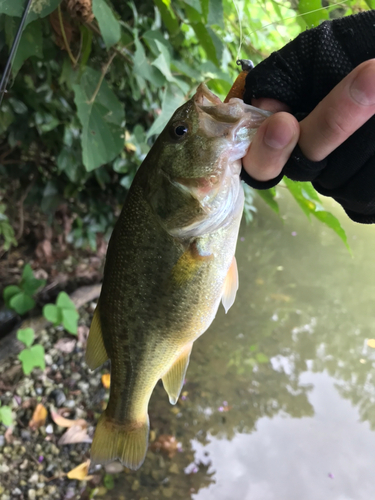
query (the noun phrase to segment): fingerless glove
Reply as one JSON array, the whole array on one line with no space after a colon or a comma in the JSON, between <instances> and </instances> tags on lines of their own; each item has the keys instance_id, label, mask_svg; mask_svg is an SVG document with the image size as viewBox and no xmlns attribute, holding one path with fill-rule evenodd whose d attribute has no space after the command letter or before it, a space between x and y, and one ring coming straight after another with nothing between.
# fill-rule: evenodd
<instances>
[{"instance_id":1,"label":"fingerless glove","mask_svg":"<svg viewBox=\"0 0 375 500\"><path fill-rule=\"evenodd\" d=\"M276 99L289 105L293 114L300 121L312 111L316 106L343 78L362 62L375 57L375 10L322 23L319 27L308 30L301 34L297 38L256 66L247 76L244 101L250 104L252 98L268 97ZM297 146L278 178L263 183L251 178L243 169L241 176L248 184L257 189L266 189L277 184L284 175L293 180L304 181L311 181L317 191L324 195L332 197L341 204L350 218L357 222L366 223L375 223L375 116L369 120L340 146L322 161L314 162L308 160Z\"/></svg>"}]
</instances>

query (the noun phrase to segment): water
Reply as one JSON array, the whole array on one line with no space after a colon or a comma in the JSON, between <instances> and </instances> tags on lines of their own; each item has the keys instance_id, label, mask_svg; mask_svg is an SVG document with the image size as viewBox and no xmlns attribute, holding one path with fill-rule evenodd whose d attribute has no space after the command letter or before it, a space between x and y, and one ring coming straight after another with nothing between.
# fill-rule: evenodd
<instances>
[{"instance_id":1,"label":"water","mask_svg":"<svg viewBox=\"0 0 375 500\"><path fill-rule=\"evenodd\" d=\"M241 228L237 257L241 285L235 304L226 316L221 308L211 328L195 343L182 399L174 408L170 406L162 387L156 387L150 406L152 438L158 440L160 435L175 436L181 449L170 449L170 455L149 451L144 465L137 473L122 473L117 476L114 489L108 492L106 498L133 500L161 498L208 500L368 500L375 497L375 382L374 378L375 350L368 347L366 340L375 337L375 261L373 254L375 239L374 226L363 226L353 223L328 201L326 205L341 217L353 251L353 258L335 234L318 222L310 224L286 192L281 202L284 221L262 205L255 224Z\"/></svg>"}]
</instances>

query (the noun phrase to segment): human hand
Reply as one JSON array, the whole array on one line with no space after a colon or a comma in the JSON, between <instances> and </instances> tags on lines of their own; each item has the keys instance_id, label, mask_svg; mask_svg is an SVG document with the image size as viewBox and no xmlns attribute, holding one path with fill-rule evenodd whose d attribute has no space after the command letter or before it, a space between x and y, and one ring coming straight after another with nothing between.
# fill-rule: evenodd
<instances>
[{"instance_id":1,"label":"human hand","mask_svg":"<svg viewBox=\"0 0 375 500\"><path fill-rule=\"evenodd\" d=\"M340 145L369 119L375 114L375 59L371 59L359 65L340 82L313 110L310 114L299 123L294 116L288 113L289 107L277 100L262 98L253 100L250 104L276 113L265 120L258 130L246 155L243 160L243 167L250 176L258 181L268 181L279 175L297 143L306 158L314 162L321 161Z\"/></svg>"}]
</instances>

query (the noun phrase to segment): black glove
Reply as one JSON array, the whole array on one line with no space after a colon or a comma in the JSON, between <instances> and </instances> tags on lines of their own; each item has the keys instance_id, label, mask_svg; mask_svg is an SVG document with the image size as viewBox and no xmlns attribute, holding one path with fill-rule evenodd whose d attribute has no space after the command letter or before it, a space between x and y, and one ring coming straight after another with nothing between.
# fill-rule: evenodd
<instances>
[{"instance_id":1,"label":"black glove","mask_svg":"<svg viewBox=\"0 0 375 500\"><path fill-rule=\"evenodd\" d=\"M316 106L338 83L357 66L364 61L375 57L375 9L355 15L322 23L319 27L305 31L294 40L262 62L250 71L246 79L245 102L250 104L252 98L268 97L276 99L290 106L292 114L300 121L312 111ZM280 175L271 181L261 182L251 178L243 169L241 176L249 185L257 189L267 189L277 184L284 175L293 180L304 181L311 181L317 191L324 195L332 197L341 204L350 218L357 222L366 223L375 223L375 115L326 158L319 162L312 162L305 157L297 145Z\"/></svg>"}]
</instances>

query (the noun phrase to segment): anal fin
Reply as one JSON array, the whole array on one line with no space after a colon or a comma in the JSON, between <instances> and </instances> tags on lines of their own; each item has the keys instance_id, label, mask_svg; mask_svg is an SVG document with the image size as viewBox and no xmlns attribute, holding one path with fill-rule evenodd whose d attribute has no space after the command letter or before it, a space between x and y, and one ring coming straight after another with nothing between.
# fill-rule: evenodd
<instances>
[{"instance_id":1,"label":"anal fin","mask_svg":"<svg viewBox=\"0 0 375 500\"><path fill-rule=\"evenodd\" d=\"M180 354L175 361L171 367L167 372L162 378L163 384L166 391L169 397L170 404L176 404L178 400L183 384L190 357L192 347L192 343L189 343Z\"/></svg>"},{"instance_id":2,"label":"anal fin","mask_svg":"<svg viewBox=\"0 0 375 500\"><path fill-rule=\"evenodd\" d=\"M237 289L238 291L239 283L238 270L235 256L234 256L226 277L223 290L222 301L226 314L230 308L233 304L235 300Z\"/></svg>"},{"instance_id":3,"label":"anal fin","mask_svg":"<svg viewBox=\"0 0 375 500\"><path fill-rule=\"evenodd\" d=\"M86 364L93 370L101 366L109 358L104 345L101 326L99 311L99 303L98 303L94 313L93 319L90 328L85 357Z\"/></svg>"}]
</instances>

